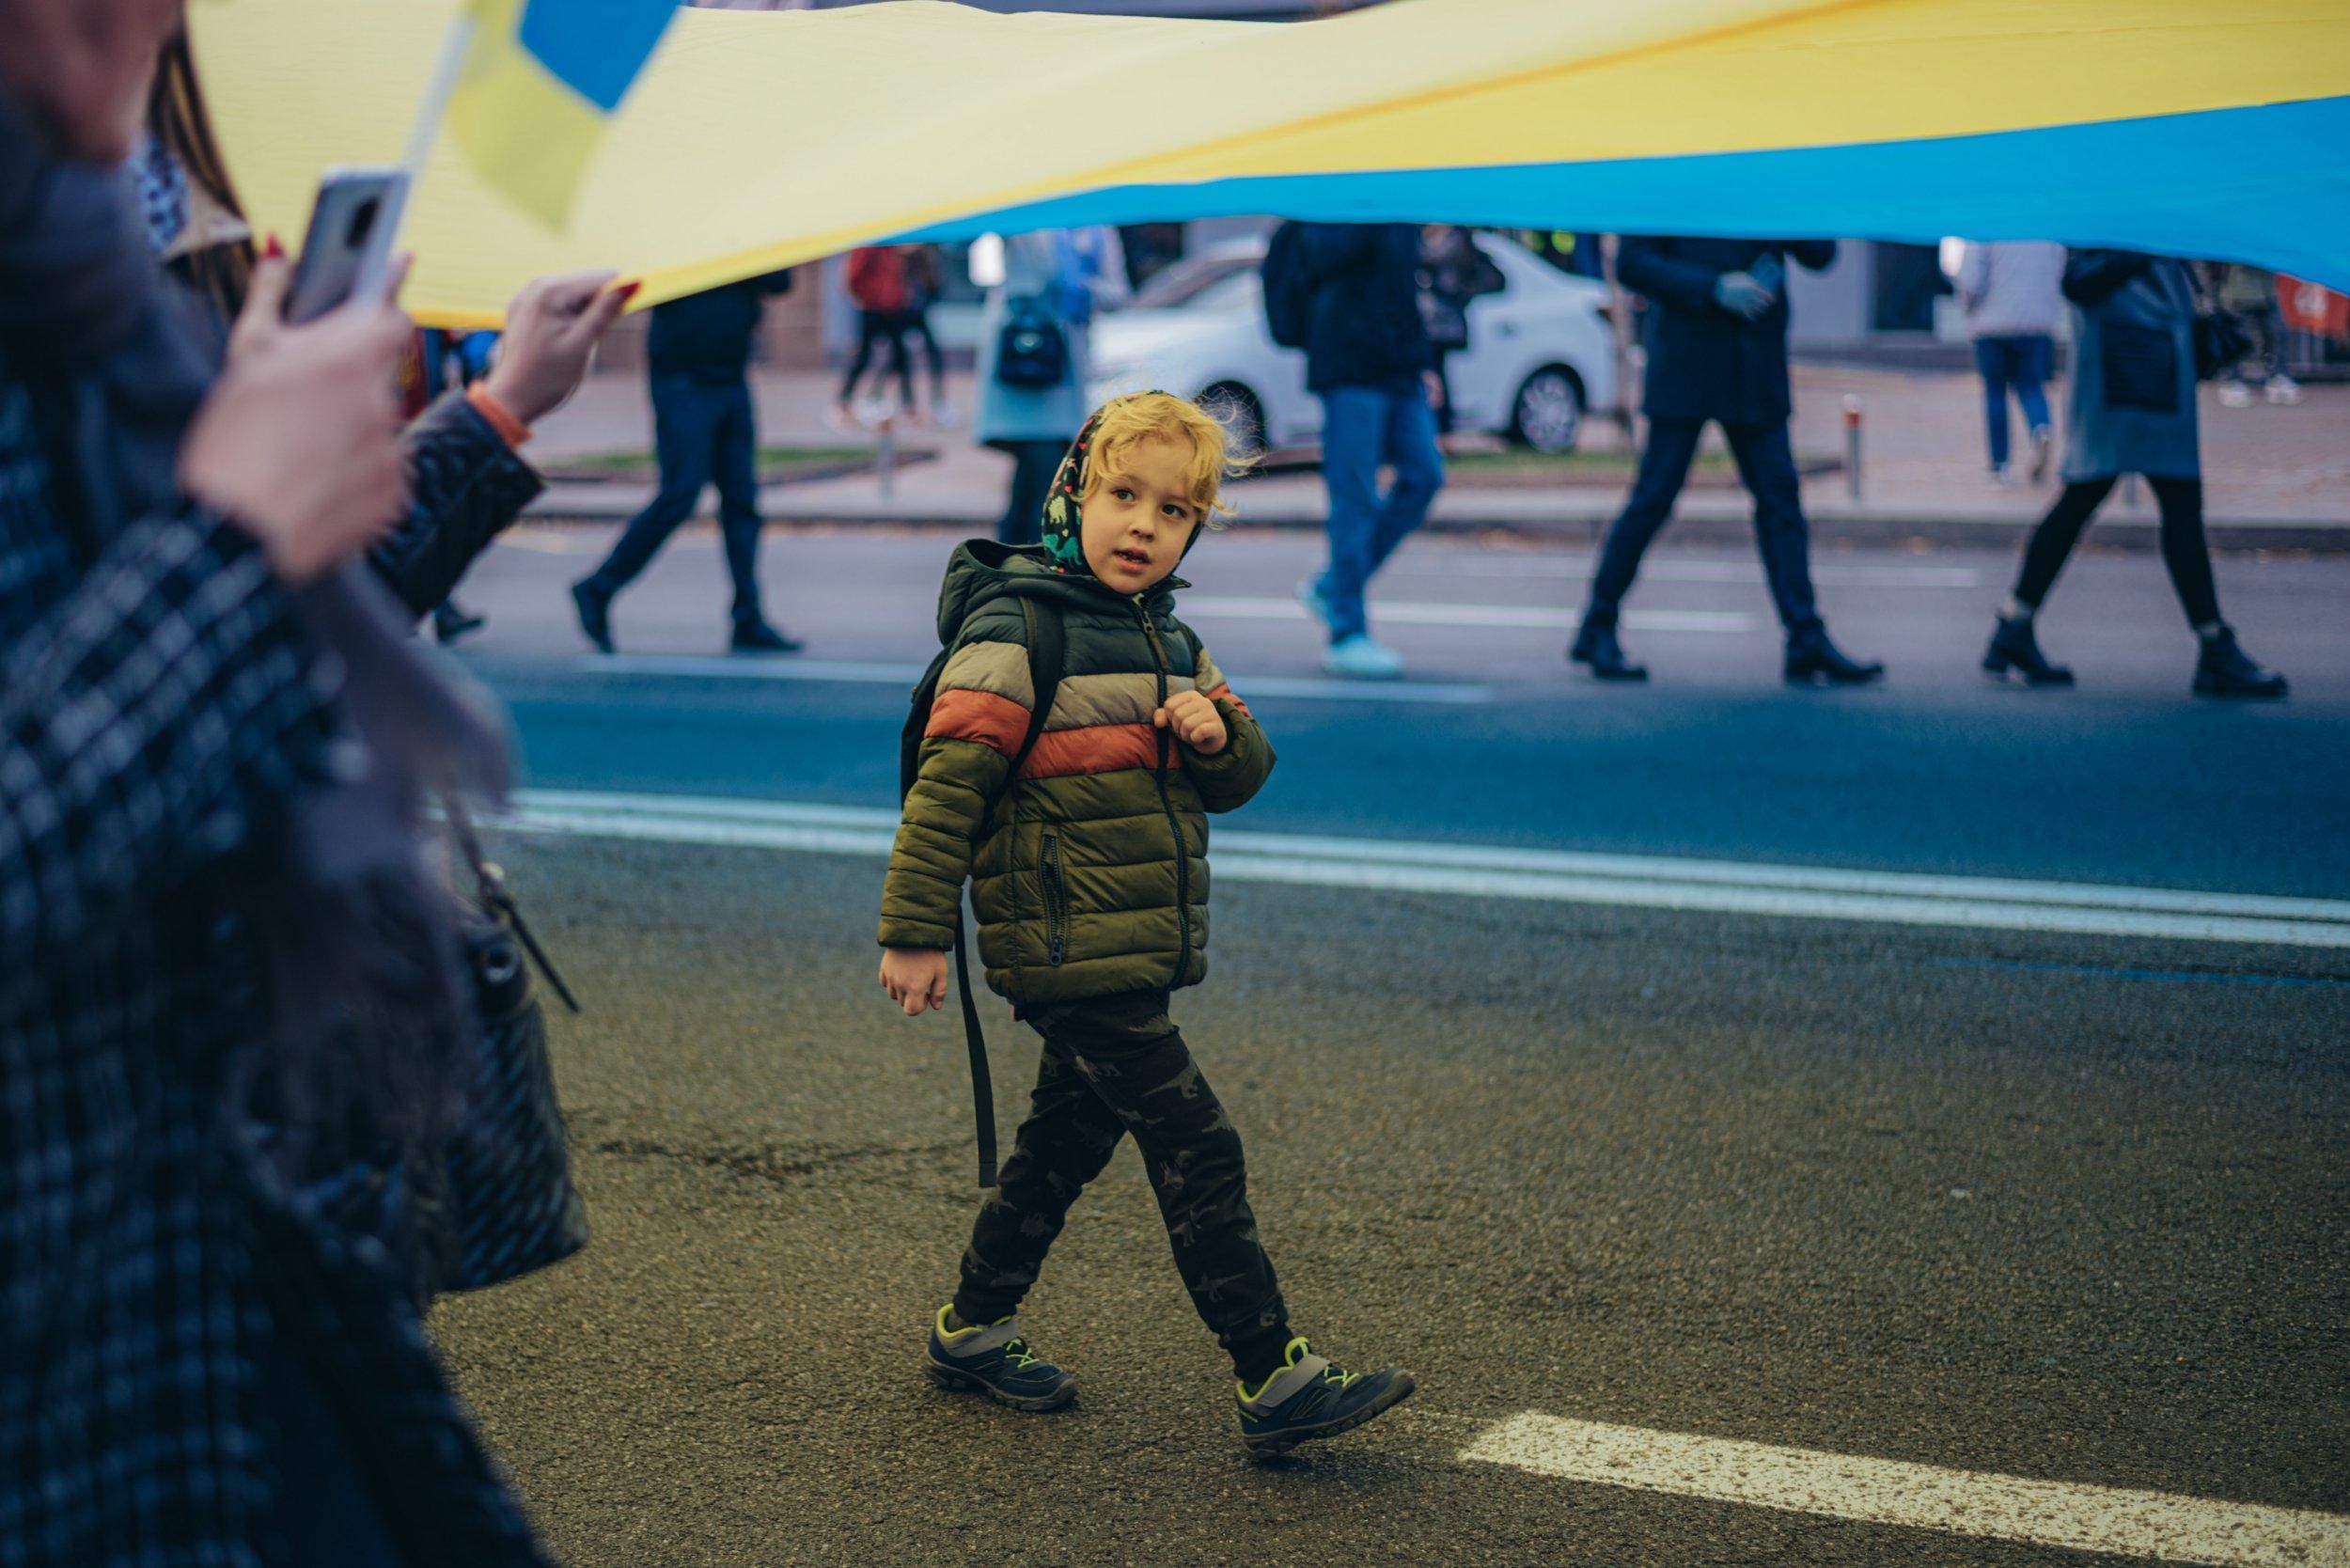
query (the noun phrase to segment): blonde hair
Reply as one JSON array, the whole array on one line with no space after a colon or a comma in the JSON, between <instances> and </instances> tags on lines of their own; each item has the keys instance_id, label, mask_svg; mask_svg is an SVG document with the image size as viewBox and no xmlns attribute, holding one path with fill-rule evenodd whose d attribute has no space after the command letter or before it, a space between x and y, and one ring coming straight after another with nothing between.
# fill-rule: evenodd
<instances>
[{"instance_id":1,"label":"blonde hair","mask_svg":"<svg viewBox=\"0 0 2350 1568\"><path fill-rule=\"evenodd\" d=\"M1188 447L1192 454L1189 493L1206 526L1216 527L1233 510L1219 498L1224 480L1249 472L1255 460L1233 452L1230 421L1188 400L1162 392L1147 392L1112 399L1097 414L1082 500L1091 498L1127 452L1143 442L1159 441Z\"/></svg>"}]
</instances>

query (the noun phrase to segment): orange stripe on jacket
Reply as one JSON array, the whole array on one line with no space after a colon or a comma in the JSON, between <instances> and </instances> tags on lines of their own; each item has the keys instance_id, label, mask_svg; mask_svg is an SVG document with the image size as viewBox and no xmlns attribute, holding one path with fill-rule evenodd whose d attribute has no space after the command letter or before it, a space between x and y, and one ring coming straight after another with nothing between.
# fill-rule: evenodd
<instances>
[{"instance_id":1,"label":"orange stripe on jacket","mask_svg":"<svg viewBox=\"0 0 2350 1568\"><path fill-rule=\"evenodd\" d=\"M1253 719L1253 714L1246 702L1234 694L1228 682L1222 682L1203 694L1212 701L1220 699L1230 701L1241 714Z\"/></svg>"},{"instance_id":2,"label":"orange stripe on jacket","mask_svg":"<svg viewBox=\"0 0 2350 1568\"><path fill-rule=\"evenodd\" d=\"M1152 724L1095 725L1042 733L1020 772L1022 778L1054 777L1156 767L1158 760L1158 737Z\"/></svg>"},{"instance_id":3,"label":"orange stripe on jacket","mask_svg":"<svg viewBox=\"0 0 2350 1568\"><path fill-rule=\"evenodd\" d=\"M1026 736L1030 725L1031 710L998 694L965 688L941 691L935 698L925 730L926 738L951 738L985 744L1008 758L1016 754Z\"/></svg>"}]
</instances>

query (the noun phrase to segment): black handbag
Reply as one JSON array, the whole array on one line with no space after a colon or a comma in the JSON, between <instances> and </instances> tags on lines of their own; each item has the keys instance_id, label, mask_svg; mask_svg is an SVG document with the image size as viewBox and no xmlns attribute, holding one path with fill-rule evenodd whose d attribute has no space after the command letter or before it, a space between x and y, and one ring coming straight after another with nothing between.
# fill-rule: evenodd
<instances>
[{"instance_id":1,"label":"black handbag","mask_svg":"<svg viewBox=\"0 0 2350 1568\"><path fill-rule=\"evenodd\" d=\"M435 1290L470 1291L499 1284L548 1266L582 1249L588 1239L587 1213L570 1174L566 1134L545 1041L543 1012L530 979L534 964L567 1008L577 1013L578 1003L521 917L499 867L485 858L471 822L454 800L444 803L450 829L475 877L478 903L460 934L478 1003L474 1059L463 1076L462 1110L445 1143Z\"/></svg>"},{"instance_id":2,"label":"black handbag","mask_svg":"<svg viewBox=\"0 0 2350 1568\"><path fill-rule=\"evenodd\" d=\"M1008 301L1005 319L998 336L994 379L1008 388L1036 391L1059 385L1069 374L1070 353L1066 334L1040 297L1020 295Z\"/></svg>"},{"instance_id":3,"label":"black handbag","mask_svg":"<svg viewBox=\"0 0 2350 1568\"><path fill-rule=\"evenodd\" d=\"M2198 381L2211 381L2235 366L2252 350L2253 341L2238 316L2219 306L2207 290L2200 274L2190 268L2197 310L2192 337L2195 371Z\"/></svg>"}]
</instances>

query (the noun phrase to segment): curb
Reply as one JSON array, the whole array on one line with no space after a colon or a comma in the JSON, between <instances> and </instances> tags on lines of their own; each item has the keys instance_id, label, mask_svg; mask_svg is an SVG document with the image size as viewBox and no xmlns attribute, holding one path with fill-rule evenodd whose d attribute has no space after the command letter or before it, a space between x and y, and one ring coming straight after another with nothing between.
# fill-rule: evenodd
<instances>
[{"instance_id":1,"label":"curb","mask_svg":"<svg viewBox=\"0 0 2350 1568\"><path fill-rule=\"evenodd\" d=\"M1490 496L1449 492L1426 526L1432 532L1455 536L1496 533L1541 541L1597 546L1621 503L1612 492L1587 496L1535 493ZM1969 548L2010 551L2019 548L2037 519L1955 513L1846 510L1841 498L1809 508L1813 540L1830 545ZM993 530L997 509L930 503L912 497L896 504L877 500L808 505L784 485L761 496L767 523L787 527L855 525ZM2214 549L2228 552L2350 552L2350 519L2219 517L2206 519L2205 531ZM1752 545L1752 525L1744 495L1685 496L1668 529L1675 542ZM552 486L525 513L536 523L608 525L624 521L649 497L645 494L583 494L581 485ZM2108 506L2087 536L2100 545L2136 552L2159 549L2159 522L2152 510ZM1284 506L1244 510L1238 527L1321 531L1322 514ZM705 521L714 514L703 507L694 516Z\"/></svg>"}]
</instances>

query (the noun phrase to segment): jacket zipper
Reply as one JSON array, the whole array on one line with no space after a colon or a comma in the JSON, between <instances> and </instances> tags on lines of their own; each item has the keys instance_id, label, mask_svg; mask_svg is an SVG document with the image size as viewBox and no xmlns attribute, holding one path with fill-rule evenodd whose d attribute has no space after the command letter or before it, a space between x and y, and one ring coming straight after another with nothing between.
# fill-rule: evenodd
<instances>
[{"instance_id":1,"label":"jacket zipper","mask_svg":"<svg viewBox=\"0 0 2350 1568\"><path fill-rule=\"evenodd\" d=\"M1042 839L1043 899L1048 939L1048 965L1059 966L1064 963L1066 949L1067 908L1066 894L1062 884L1058 836L1047 832Z\"/></svg>"},{"instance_id":2,"label":"jacket zipper","mask_svg":"<svg viewBox=\"0 0 2350 1568\"><path fill-rule=\"evenodd\" d=\"M1175 855L1179 929L1179 940L1171 987L1181 988L1188 969L1189 945L1188 849L1172 806L1167 781L1172 742L1169 731L1162 729L1156 734L1157 768L1155 777L1164 813L1170 830ZM1156 669L1158 707L1164 708L1168 697L1168 673L1165 651L1146 606L1137 599L1136 607L1153 654Z\"/></svg>"}]
</instances>

